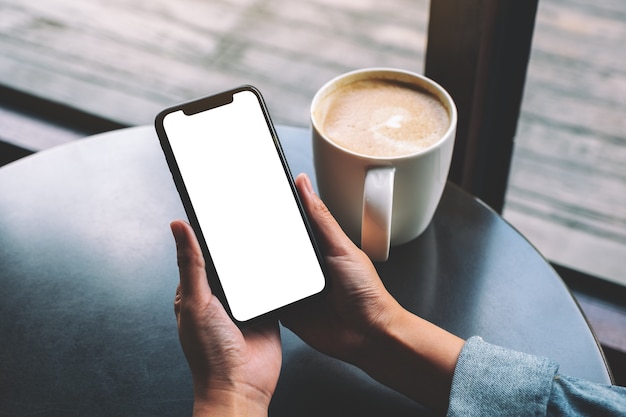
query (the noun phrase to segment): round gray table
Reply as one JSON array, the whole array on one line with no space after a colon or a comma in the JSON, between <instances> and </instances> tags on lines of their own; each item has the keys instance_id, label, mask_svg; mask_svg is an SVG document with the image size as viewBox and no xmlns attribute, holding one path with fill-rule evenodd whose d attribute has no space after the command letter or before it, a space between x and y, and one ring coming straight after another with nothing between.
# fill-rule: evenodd
<instances>
[{"instance_id":1,"label":"round gray table","mask_svg":"<svg viewBox=\"0 0 626 417\"><path fill-rule=\"evenodd\" d=\"M178 278L174 245L168 222L185 216L152 126L127 129L103 134L30 156L0 169L0 280L3 295L0 309L0 416L181 416L191 414L192 392L190 373L179 346L172 304ZM388 262L376 265L388 289L410 310L463 337L481 335L489 342L552 358L561 363L561 372L599 382L610 382L609 372L592 332L564 284L538 252L493 211L455 186L448 184L433 222L421 237L392 251ZM425 409L370 379L358 369L317 353L283 328L284 360L281 377L270 411L271 416L406 416L429 415ZM309 134L306 129L279 127L278 132L294 174L303 171L313 175ZM234 164L231 169L246 169Z\"/></svg>"}]
</instances>

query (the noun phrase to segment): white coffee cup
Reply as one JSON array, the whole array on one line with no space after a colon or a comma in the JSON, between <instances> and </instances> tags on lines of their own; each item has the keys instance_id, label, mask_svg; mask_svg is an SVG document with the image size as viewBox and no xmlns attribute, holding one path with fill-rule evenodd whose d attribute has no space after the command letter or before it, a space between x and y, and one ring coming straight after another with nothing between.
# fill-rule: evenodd
<instances>
[{"instance_id":1,"label":"white coffee cup","mask_svg":"<svg viewBox=\"0 0 626 417\"><path fill-rule=\"evenodd\" d=\"M386 68L372 68L353 71L336 77L321 87L312 100L311 115L314 161L317 182L321 197L347 234L375 261L387 261L390 246L398 245L411 241L422 233L430 223L440 200L447 178L453 150L457 121L457 110L452 98L443 88L431 80L419 74L402 70ZM345 87L365 80L377 80L411 90L424 91L436 98L448 114L447 122L433 141L424 148L390 156L373 155L379 151L348 149L345 144L339 144L337 134L331 138L327 128L329 117L336 112L330 107L336 97L347 94ZM372 111L378 112L377 106L384 107L377 95L370 98L361 91L362 103L375 103ZM398 117L386 115L381 120L386 120L385 129L398 128ZM358 102L351 111L358 111L360 119L366 112ZM418 113L410 110L408 118ZM408 139L403 131L402 140ZM373 117L368 114L365 121Z\"/></svg>"}]
</instances>

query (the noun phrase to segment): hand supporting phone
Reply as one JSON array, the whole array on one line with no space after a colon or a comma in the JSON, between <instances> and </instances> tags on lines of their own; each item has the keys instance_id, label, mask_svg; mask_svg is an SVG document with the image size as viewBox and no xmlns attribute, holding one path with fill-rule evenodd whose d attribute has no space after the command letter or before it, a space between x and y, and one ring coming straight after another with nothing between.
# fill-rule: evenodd
<instances>
[{"instance_id":1,"label":"hand supporting phone","mask_svg":"<svg viewBox=\"0 0 626 417\"><path fill-rule=\"evenodd\" d=\"M296 191L290 172L260 92L251 86L243 86L232 90L164 110L156 118L155 125L163 151L190 222L200 242L207 265L207 272L212 288L236 323L241 326L322 292L326 285L321 258Z\"/></svg>"}]
</instances>

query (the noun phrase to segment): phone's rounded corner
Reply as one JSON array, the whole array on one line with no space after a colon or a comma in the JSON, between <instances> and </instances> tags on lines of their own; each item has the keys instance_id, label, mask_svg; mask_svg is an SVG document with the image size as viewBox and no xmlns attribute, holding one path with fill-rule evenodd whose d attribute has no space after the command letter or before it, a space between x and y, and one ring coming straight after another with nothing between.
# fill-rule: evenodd
<instances>
[{"instance_id":1,"label":"phone's rounded corner","mask_svg":"<svg viewBox=\"0 0 626 417\"><path fill-rule=\"evenodd\" d=\"M324 275L324 283L320 291L313 296L321 296L329 292L331 287L331 281L327 278L325 272Z\"/></svg>"},{"instance_id":2,"label":"phone's rounded corner","mask_svg":"<svg viewBox=\"0 0 626 417\"><path fill-rule=\"evenodd\" d=\"M239 92L240 91L250 91L256 94L257 96L262 97L262 94L259 88L251 84L244 84L235 89Z\"/></svg>"},{"instance_id":3,"label":"phone's rounded corner","mask_svg":"<svg viewBox=\"0 0 626 417\"><path fill-rule=\"evenodd\" d=\"M243 329L255 326L260 323L267 322L271 320L278 320L278 318L275 314L275 312L271 312L263 314L262 315L242 320L238 320L232 313L233 312L227 309L227 312L233 322L239 329Z\"/></svg>"}]
</instances>

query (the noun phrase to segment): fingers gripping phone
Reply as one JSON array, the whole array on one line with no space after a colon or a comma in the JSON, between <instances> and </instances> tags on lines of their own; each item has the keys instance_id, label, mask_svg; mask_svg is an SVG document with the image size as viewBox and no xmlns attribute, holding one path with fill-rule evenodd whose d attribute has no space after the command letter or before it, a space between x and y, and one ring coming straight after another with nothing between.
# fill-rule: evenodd
<instances>
[{"instance_id":1,"label":"fingers gripping phone","mask_svg":"<svg viewBox=\"0 0 626 417\"><path fill-rule=\"evenodd\" d=\"M162 148L189 220L201 245L212 290L221 300L234 322L241 326L322 292L326 285L321 257L297 194L288 166L260 92L251 86L244 86L232 90L164 110L156 118L155 125Z\"/></svg>"}]
</instances>

